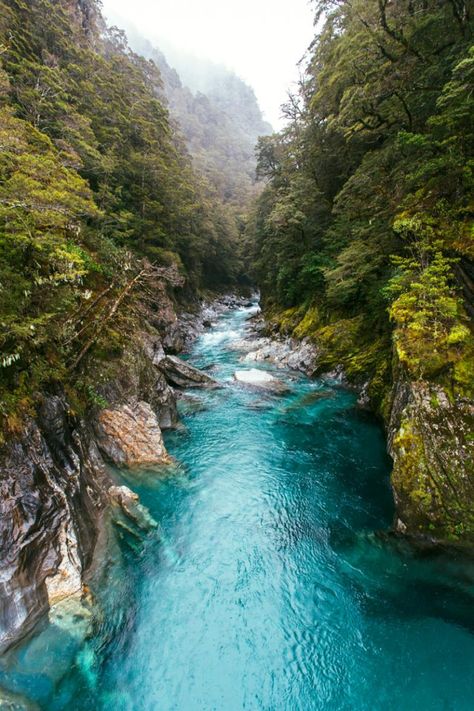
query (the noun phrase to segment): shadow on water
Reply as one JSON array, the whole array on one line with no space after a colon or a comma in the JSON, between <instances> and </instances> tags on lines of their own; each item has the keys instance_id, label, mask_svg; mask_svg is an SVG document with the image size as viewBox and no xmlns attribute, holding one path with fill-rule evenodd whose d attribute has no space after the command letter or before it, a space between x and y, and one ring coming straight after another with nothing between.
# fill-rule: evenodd
<instances>
[{"instance_id":1,"label":"shadow on water","mask_svg":"<svg viewBox=\"0 0 474 711\"><path fill-rule=\"evenodd\" d=\"M362 613L375 618L398 620L432 618L461 627L474 635L474 556L472 552L446 547L437 547L415 541L410 542L393 534L356 533L345 526L337 526L331 531L330 545L339 558L342 572L355 597L359 602Z\"/></svg>"}]
</instances>

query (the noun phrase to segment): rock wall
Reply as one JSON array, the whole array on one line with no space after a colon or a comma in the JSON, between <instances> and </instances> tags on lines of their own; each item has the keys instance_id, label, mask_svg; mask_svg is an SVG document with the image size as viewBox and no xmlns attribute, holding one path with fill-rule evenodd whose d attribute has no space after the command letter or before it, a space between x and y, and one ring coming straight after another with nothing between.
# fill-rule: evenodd
<instances>
[{"instance_id":1,"label":"rock wall","mask_svg":"<svg viewBox=\"0 0 474 711\"><path fill-rule=\"evenodd\" d=\"M474 542L474 402L458 397L453 397L437 384L424 381L414 382L408 379L399 365L394 366L392 394L388 393L384 415L388 442L388 450L394 462L392 485L396 507L395 529L400 533L445 542ZM276 365L302 371L310 377L322 373L320 350L317 343L307 338L301 339L282 335L260 317L254 320L254 327L247 341L235 344L236 348L244 353L243 362L271 362ZM371 381L362 379L358 385L350 384L344 372L344 368L340 366L325 375L337 379L345 386L354 387L359 393L358 405L367 409L376 409L370 397Z\"/></svg>"},{"instance_id":2,"label":"rock wall","mask_svg":"<svg viewBox=\"0 0 474 711\"><path fill-rule=\"evenodd\" d=\"M70 416L68 404L62 395L44 397L35 420L29 421L22 436L10 444L3 453L0 464L0 650L5 648L29 631L50 605L65 596L81 593L84 575L91 563L106 503L109 481L96 445L85 425Z\"/></svg>"},{"instance_id":3,"label":"rock wall","mask_svg":"<svg viewBox=\"0 0 474 711\"><path fill-rule=\"evenodd\" d=\"M86 584L108 514L119 508L129 520L131 507L138 510L133 493L124 487L117 487L106 464L131 467L138 466L165 465L171 461L163 444L162 429L174 427L178 421L176 395L170 383L182 386L214 386L212 379L175 358L167 359L165 354L178 350L183 344L183 324L178 321L170 303L167 314L161 313L154 326L145 323L146 328L113 364L92 362L88 365L96 383L95 392L108 406L94 407L82 418L73 415L67 399L59 387L56 394L43 395L35 417L29 420L20 435L0 451L0 651L5 650L29 632L52 605L68 597L89 595ZM192 318L198 321L197 334L202 326L202 314ZM139 516L146 522L146 513Z\"/></svg>"},{"instance_id":4,"label":"rock wall","mask_svg":"<svg viewBox=\"0 0 474 711\"><path fill-rule=\"evenodd\" d=\"M437 540L460 541L474 541L474 404L462 398L451 399L444 389L432 383L407 381L399 372L395 381L388 433L389 452L394 460L392 479L397 514L395 526L398 531L412 535L425 535Z\"/></svg>"}]
</instances>

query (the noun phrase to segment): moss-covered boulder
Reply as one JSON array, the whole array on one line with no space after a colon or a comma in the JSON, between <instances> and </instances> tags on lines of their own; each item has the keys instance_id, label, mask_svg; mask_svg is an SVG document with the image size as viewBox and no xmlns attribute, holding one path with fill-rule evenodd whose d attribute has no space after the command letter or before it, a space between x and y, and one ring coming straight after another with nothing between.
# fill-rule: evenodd
<instances>
[{"instance_id":1,"label":"moss-covered boulder","mask_svg":"<svg viewBox=\"0 0 474 711\"><path fill-rule=\"evenodd\" d=\"M411 382L400 376L395 385L390 423L388 428L390 453L394 461L392 480L397 510L396 527L399 531L415 535L428 535L438 540L463 541L474 541L474 404L468 399L450 397L442 387L425 381Z\"/></svg>"}]
</instances>

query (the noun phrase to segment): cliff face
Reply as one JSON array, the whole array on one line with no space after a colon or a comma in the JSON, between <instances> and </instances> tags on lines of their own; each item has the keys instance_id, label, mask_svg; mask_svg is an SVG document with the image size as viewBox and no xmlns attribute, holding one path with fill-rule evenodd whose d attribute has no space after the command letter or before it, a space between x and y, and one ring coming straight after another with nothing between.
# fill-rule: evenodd
<instances>
[{"instance_id":1,"label":"cliff face","mask_svg":"<svg viewBox=\"0 0 474 711\"><path fill-rule=\"evenodd\" d=\"M453 401L441 386L426 382L409 382L398 372L394 386L393 401L388 429L389 452L394 460L392 482L397 510L396 528L401 532L416 535L422 534L443 540L461 540L474 541L474 450L472 436L474 429L474 404L466 399L459 398Z\"/></svg>"},{"instance_id":2,"label":"cliff face","mask_svg":"<svg viewBox=\"0 0 474 711\"><path fill-rule=\"evenodd\" d=\"M160 321L161 333L149 325L111 367L92 361L89 366L97 379L97 392L105 406L92 408L82 417L75 416L63 392L43 396L35 417L29 419L20 436L3 448L0 458L0 649L4 650L28 633L51 606L69 596L88 596L86 584L111 507L120 509L127 520L132 516L129 505L135 496L125 487L117 487L106 466L107 462L120 466L167 465L170 461L162 440L162 429L174 427L178 420L175 392L167 382L176 382L176 368L180 371L180 360L174 357L175 370L172 378L167 378L166 358L161 336L168 345L168 352L175 351L183 341L175 315L168 304L168 320L166 326ZM186 387L188 377L199 377L183 362L180 383Z\"/></svg>"},{"instance_id":3,"label":"cliff face","mask_svg":"<svg viewBox=\"0 0 474 711\"><path fill-rule=\"evenodd\" d=\"M70 416L68 404L62 395L44 397L36 418L29 421L22 436L8 446L0 459L0 571L1 604L0 609L0 650L5 648L31 629L50 604L65 596L81 593L84 578L91 563L107 501L107 490L110 483L94 440L84 423Z\"/></svg>"}]
</instances>

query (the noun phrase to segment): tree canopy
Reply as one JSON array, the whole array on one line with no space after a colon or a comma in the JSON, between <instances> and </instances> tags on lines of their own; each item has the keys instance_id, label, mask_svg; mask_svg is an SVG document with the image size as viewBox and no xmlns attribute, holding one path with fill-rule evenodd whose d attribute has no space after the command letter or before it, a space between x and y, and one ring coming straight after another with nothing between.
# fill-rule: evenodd
<instances>
[{"instance_id":1,"label":"tree canopy","mask_svg":"<svg viewBox=\"0 0 474 711\"><path fill-rule=\"evenodd\" d=\"M281 314L280 323L316 339L322 349L321 367L343 362L351 378L372 377L371 394L379 406L390 380L392 334L397 359L413 378L437 378L458 394L472 392L473 337L470 317L473 313L473 78L473 10L471 2L439 0L333 0L315 3L317 17L324 22L309 51L307 66L298 91L286 107L290 121L285 131L259 141L259 173L267 186L259 199L248 228L248 239L253 244L252 261L268 307Z\"/></svg>"},{"instance_id":2,"label":"tree canopy","mask_svg":"<svg viewBox=\"0 0 474 711\"><path fill-rule=\"evenodd\" d=\"M238 252L239 227L207 180L194 169L183 138L162 99L162 78L156 65L131 51L122 32L105 27L97 0L0 0L0 316L2 324L0 339L1 412L8 417L12 403L29 399L34 390L55 379L71 377L74 363L109 308L136 275L168 268L181 276L188 296L202 289L234 284L241 268ZM97 338L107 341L107 328Z\"/></svg>"}]
</instances>

